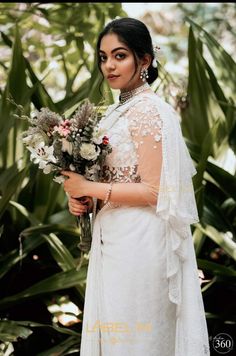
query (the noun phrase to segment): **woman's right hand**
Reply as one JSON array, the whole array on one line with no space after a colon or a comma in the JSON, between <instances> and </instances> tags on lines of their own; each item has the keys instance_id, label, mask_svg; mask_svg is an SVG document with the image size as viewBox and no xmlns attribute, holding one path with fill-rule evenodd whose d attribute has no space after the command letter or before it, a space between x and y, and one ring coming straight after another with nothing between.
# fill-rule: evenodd
<instances>
[{"instance_id":1,"label":"woman's right hand","mask_svg":"<svg viewBox=\"0 0 236 356\"><path fill-rule=\"evenodd\" d=\"M76 216L81 216L83 213L88 212L92 212L93 205L93 201L92 197L84 197L80 200L77 199L69 196L68 199L68 204L70 213Z\"/></svg>"}]
</instances>

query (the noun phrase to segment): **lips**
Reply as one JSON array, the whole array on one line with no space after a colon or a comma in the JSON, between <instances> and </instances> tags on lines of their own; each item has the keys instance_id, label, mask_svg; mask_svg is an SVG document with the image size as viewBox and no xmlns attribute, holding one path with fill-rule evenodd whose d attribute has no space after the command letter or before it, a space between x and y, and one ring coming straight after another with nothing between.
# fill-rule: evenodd
<instances>
[{"instance_id":1,"label":"lips","mask_svg":"<svg viewBox=\"0 0 236 356\"><path fill-rule=\"evenodd\" d=\"M119 77L119 75L115 75L111 74L107 76L107 79L114 79Z\"/></svg>"}]
</instances>

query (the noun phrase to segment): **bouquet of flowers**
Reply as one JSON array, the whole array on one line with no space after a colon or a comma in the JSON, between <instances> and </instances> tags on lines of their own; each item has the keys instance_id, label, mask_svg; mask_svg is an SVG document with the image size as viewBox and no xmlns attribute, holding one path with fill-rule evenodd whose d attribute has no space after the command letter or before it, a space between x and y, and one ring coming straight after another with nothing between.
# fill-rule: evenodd
<instances>
[{"instance_id":1,"label":"bouquet of flowers","mask_svg":"<svg viewBox=\"0 0 236 356\"><path fill-rule=\"evenodd\" d=\"M109 140L101 129L97 125L101 116L87 98L79 107L71 118L65 118L47 108L41 108L41 110L36 112L36 116L32 118L25 116L21 118L27 118L30 124L28 130L23 132L23 141L27 148L31 153L30 160L36 164L38 164L40 169L46 174L53 172L53 180L61 184L66 178L59 172L63 170L68 170L76 172L82 175L87 179L93 181L98 181L101 173L101 167L107 154L111 152L111 148L109 144ZM78 219L78 224L80 228L81 236L79 247L83 252L88 252L91 246L91 229L89 213L83 213ZM83 200L83 197L79 199Z\"/></svg>"}]
</instances>

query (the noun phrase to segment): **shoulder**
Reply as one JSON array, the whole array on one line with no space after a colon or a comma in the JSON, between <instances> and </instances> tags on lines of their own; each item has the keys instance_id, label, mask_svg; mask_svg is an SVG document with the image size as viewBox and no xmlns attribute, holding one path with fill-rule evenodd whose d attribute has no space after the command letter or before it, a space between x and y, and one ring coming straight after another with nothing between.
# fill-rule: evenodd
<instances>
[{"instance_id":1,"label":"shoulder","mask_svg":"<svg viewBox=\"0 0 236 356\"><path fill-rule=\"evenodd\" d=\"M142 113L150 113L150 112L154 113L165 114L164 116L166 116L166 114L171 115L177 115L178 117L178 114L174 108L166 101L157 94L156 93L152 91L144 94L137 97L133 101L130 106L130 111L134 111Z\"/></svg>"},{"instance_id":2,"label":"shoulder","mask_svg":"<svg viewBox=\"0 0 236 356\"><path fill-rule=\"evenodd\" d=\"M166 101L159 96L159 95L154 92L150 92L139 96L140 97L135 98L130 106L126 116L131 119L140 122L152 124L158 121L168 126L171 125L175 126L175 122L177 126L180 122L180 118L179 115L175 109Z\"/></svg>"},{"instance_id":3,"label":"shoulder","mask_svg":"<svg viewBox=\"0 0 236 356\"><path fill-rule=\"evenodd\" d=\"M149 107L156 107L156 108L160 113L165 114L178 116L178 114L177 112L171 104L170 104L164 99L154 92L151 93L153 94L148 95L146 99L145 98L146 102L147 103L151 106Z\"/></svg>"},{"instance_id":4,"label":"shoulder","mask_svg":"<svg viewBox=\"0 0 236 356\"><path fill-rule=\"evenodd\" d=\"M127 111L127 116L135 117L136 116L140 118L142 117L151 118L149 117L159 116L158 107L156 100L156 95L153 91L151 93L140 95L133 99L129 106L128 110Z\"/></svg>"},{"instance_id":5,"label":"shoulder","mask_svg":"<svg viewBox=\"0 0 236 356\"><path fill-rule=\"evenodd\" d=\"M112 110L114 110L117 105L117 103L113 103L115 104L112 104L108 106L107 107L104 113L104 116L106 116L110 114Z\"/></svg>"},{"instance_id":6,"label":"shoulder","mask_svg":"<svg viewBox=\"0 0 236 356\"><path fill-rule=\"evenodd\" d=\"M153 93L153 95L150 95L149 100L146 105L149 105L150 109L150 110L154 110L151 108L155 107L162 122L164 126L168 129L172 128L172 130L180 130L180 127L181 119L180 115L174 107L164 99L162 98L157 94Z\"/></svg>"}]
</instances>

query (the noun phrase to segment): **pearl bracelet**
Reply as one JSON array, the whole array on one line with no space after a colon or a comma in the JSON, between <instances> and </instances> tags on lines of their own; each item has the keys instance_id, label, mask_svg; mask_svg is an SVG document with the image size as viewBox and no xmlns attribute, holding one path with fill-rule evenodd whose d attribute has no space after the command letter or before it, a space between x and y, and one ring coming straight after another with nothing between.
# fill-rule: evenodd
<instances>
[{"instance_id":1,"label":"pearl bracelet","mask_svg":"<svg viewBox=\"0 0 236 356\"><path fill-rule=\"evenodd\" d=\"M108 190L106 194L105 201L104 199L104 204L105 206L108 202L110 198L112 190L113 182L110 182L110 185Z\"/></svg>"}]
</instances>

